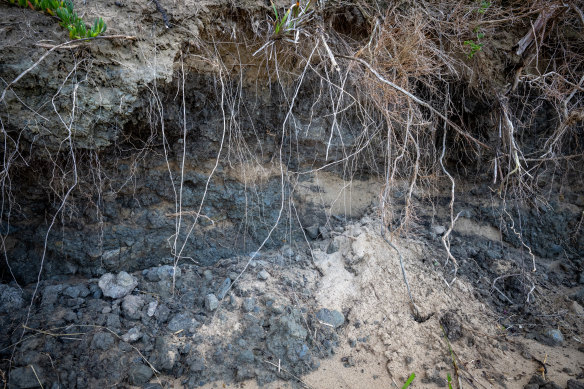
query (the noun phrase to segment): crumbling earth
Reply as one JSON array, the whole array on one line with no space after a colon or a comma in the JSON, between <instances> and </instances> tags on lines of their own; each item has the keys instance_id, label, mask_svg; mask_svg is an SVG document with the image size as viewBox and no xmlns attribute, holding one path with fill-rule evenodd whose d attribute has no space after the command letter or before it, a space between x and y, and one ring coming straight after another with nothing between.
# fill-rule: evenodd
<instances>
[{"instance_id":1,"label":"crumbling earth","mask_svg":"<svg viewBox=\"0 0 584 389\"><path fill-rule=\"evenodd\" d=\"M445 233L440 215L419 211L420 226L432 223L408 238L393 238L393 244L401 253L412 294L421 316L415 318L400 269L398 253L383 239L375 209L358 221L331 228L321 227L316 239L275 250L228 258L209 268L186 262L177 267L167 264L132 273L106 274L98 279L59 277L41 281L27 320L27 309L35 284L25 287L22 293L15 285L2 286L2 327L7 329L1 345L5 362L2 369L10 378L10 387L102 387L117 386L144 387L216 387L218 382L227 387L302 387L327 388L400 387L412 372L417 375L412 387L446 387L449 376L466 387L547 388L578 388L583 379L582 312L582 277L576 261L561 266L549 258L535 257L539 271L529 277L535 284L528 304L516 261L526 253L492 233L498 228L475 220L472 201L467 203L468 219L453 231L453 250L460 266L455 280L450 266L444 266L445 255L440 236ZM517 280L494 282L499 277Z\"/></svg>"}]
</instances>

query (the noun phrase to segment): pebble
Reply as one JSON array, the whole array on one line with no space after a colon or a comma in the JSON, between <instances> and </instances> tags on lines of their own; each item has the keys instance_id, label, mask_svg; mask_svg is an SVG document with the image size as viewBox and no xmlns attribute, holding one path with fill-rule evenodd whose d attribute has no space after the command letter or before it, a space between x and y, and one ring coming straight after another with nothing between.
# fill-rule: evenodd
<instances>
[{"instance_id":1,"label":"pebble","mask_svg":"<svg viewBox=\"0 0 584 389\"><path fill-rule=\"evenodd\" d=\"M124 297L122 304L122 310L125 317L132 320L136 320L140 319L141 315L141 310L144 304L144 300L142 296L132 295L128 295Z\"/></svg>"},{"instance_id":2,"label":"pebble","mask_svg":"<svg viewBox=\"0 0 584 389\"><path fill-rule=\"evenodd\" d=\"M147 314L150 318L151 317L155 314L156 309L158 306L158 302L156 301L152 301L148 304Z\"/></svg>"},{"instance_id":3,"label":"pebble","mask_svg":"<svg viewBox=\"0 0 584 389\"><path fill-rule=\"evenodd\" d=\"M11 370L9 375L11 384L18 388L35 388L39 387L39 379L42 384L45 382L43 370L39 366L35 365L34 370L28 366L15 368Z\"/></svg>"},{"instance_id":4,"label":"pebble","mask_svg":"<svg viewBox=\"0 0 584 389\"><path fill-rule=\"evenodd\" d=\"M213 275L212 271L207 269L203 273L204 278L208 281L211 281L213 279Z\"/></svg>"},{"instance_id":5,"label":"pebble","mask_svg":"<svg viewBox=\"0 0 584 389\"><path fill-rule=\"evenodd\" d=\"M560 330L556 329L549 329L544 332L544 335L555 345L560 345L564 342L564 338Z\"/></svg>"},{"instance_id":6,"label":"pebble","mask_svg":"<svg viewBox=\"0 0 584 389\"><path fill-rule=\"evenodd\" d=\"M93 337L91 344L91 348L94 349L108 350L114 343L115 341L112 335L108 332L99 332L101 333L96 333Z\"/></svg>"},{"instance_id":7,"label":"pebble","mask_svg":"<svg viewBox=\"0 0 584 389\"><path fill-rule=\"evenodd\" d=\"M345 319L342 313L335 310L330 310L326 308L321 308L316 314L316 318L320 321L324 323L328 324L336 328L337 328L344 324Z\"/></svg>"},{"instance_id":8,"label":"pebble","mask_svg":"<svg viewBox=\"0 0 584 389\"><path fill-rule=\"evenodd\" d=\"M145 384L150 380L153 375L153 372L151 368L141 363L134 365L130 368L128 373L129 377L130 383L137 386L141 386Z\"/></svg>"},{"instance_id":9,"label":"pebble","mask_svg":"<svg viewBox=\"0 0 584 389\"><path fill-rule=\"evenodd\" d=\"M209 311L213 311L217 309L219 305L219 301L215 295L213 294L208 294L205 298L205 306Z\"/></svg>"},{"instance_id":10,"label":"pebble","mask_svg":"<svg viewBox=\"0 0 584 389\"><path fill-rule=\"evenodd\" d=\"M258 274L258 279L265 281L266 280L269 278L270 278L270 274L265 270L261 270Z\"/></svg>"},{"instance_id":11,"label":"pebble","mask_svg":"<svg viewBox=\"0 0 584 389\"><path fill-rule=\"evenodd\" d=\"M226 278L222 283L219 288L217 292L217 297L220 301L221 300L225 297L229 290L231 285L231 280L230 278Z\"/></svg>"},{"instance_id":12,"label":"pebble","mask_svg":"<svg viewBox=\"0 0 584 389\"><path fill-rule=\"evenodd\" d=\"M446 228L443 226L434 226L433 225L432 230L435 234L439 236L443 235L446 231Z\"/></svg>"},{"instance_id":13,"label":"pebble","mask_svg":"<svg viewBox=\"0 0 584 389\"><path fill-rule=\"evenodd\" d=\"M133 328L129 330L126 334L122 335L122 340L125 342L132 343L138 340L142 337L142 333L141 333L139 328L137 327L133 327Z\"/></svg>"},{"instance_id":14,"label":"pebble","mask_svg":"<svg viewBox=\"0 0 584 389\"><path fill-rule=\"evenodd\" d=\"M316 225L312 225L314 226L307 227L305 230L309 237L314 240L318 238L319 234L319 227Z\"/></svg>"},{"instance_id":15,"label":"pebble","mask_svg":"<svg viewBox=\"0 0 584 389\"><path fill-rule=\"evenodd\" d=\"M255 303L255 299L251 297L247 297L249 298L244 298L242 305L243 311L246 312L252 312L254 308Z\"/></svg>"}]
</instances>

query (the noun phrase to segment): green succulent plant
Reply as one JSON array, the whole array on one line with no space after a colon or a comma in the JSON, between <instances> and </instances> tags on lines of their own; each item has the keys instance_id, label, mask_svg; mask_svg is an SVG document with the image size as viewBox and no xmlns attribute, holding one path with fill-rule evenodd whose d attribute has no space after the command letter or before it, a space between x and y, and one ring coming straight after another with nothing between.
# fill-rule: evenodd
<instances>
[{"instance_id":1,"label":"green succulent plant","mask_svg":"<svg viewBox=\"0 0 584 389\"><path fill-rule=\"evenodd\" d=\"M47 13L60 19L59 25L68 30L71 39L80 39L97 37L105 32L107 28L106 24L101 17L97 18L91 28L87 27L84 22L77 14L74 10L73 4L71 0L8 0L13 4L23 7L29 7L32 9Z\"/></svg>"}]
</instances>

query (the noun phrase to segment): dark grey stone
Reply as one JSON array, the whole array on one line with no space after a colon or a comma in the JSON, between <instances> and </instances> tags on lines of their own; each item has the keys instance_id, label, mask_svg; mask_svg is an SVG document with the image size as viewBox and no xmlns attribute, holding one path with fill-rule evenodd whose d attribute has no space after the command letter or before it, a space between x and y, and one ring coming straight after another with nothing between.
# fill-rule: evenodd
<instances>
[{"instance_id":1,"label":"dark grey stone","mask_svg":"<svg viewBox=\"0 0 584 389\"><path fill-rule=\"evenodd\" d=\"M337 328L344 324L345 319L342 313L335 310L330 310L326 308L322 308L317 312L316 317L321 322L331 325L335 328Z\"/></svg>"},{"instance_id":2,"label":"dark grey stone","mask_svg":"<svg viewBox=\"0 0 584 389\"><path fill-rule=\"evenodd\" d=\"M253 363L254 359L254 355L252 351L250 350L244 350L237 356L237 360L242 363Z\"/></svg>"},{"instance_id":3,"label":"dark grey stone","mask_svg":"<svg viewBox=\"0 0 584 389\"><path fill-rule=\"evenodd\" d=\"M314 240L318 238L319 234L319 229L318 225L312 225L312 226L305 228L307 234L310 238Z\"/></svg>"},{"instance_id":4,"label":"dark grey stone","mask_svg":"<svg viewBox=\"0 0 584 389\"><path fill-rule=\"evenodd\" d=\"M211 281L213 279L213 275L212 271L207 269L203 273L204 278L208 281Z\"/></svg>"},{"instance_id":5,"label":"dark grey stone","mask_svg":"<svg viewBox=\"0 0 584 389\"><path fill-rule=\"evenodd\" d=\"M113 335L108 332L99 332L101 333L96 333L93 337L91 344L91 348L93 349L108 350L114 345L115 341Z\"/></svg>"},{"instance_id":6,"label":"dark grey stone","mask_svg":"<svg viewBox=\"0 0 584 389\"><path fill-rule=\"evenodd\" d=\"M39 366L35 365L32 365L24 367L19 367L11 370L10 372L9 379L12 387L24 389L31 388L36 388L40 387L39 382L44 385L45 381L44 372Z\"/></svg>"},{"instance_id":7,"label":"dark grey stone","mask_svg":"<svg viewBox=\"0 0 584 389\"><path fill-rule=\"evenodd\" d=\"M336 240L332 240L328 246L326 251L328 255L329 254L332 254L340 250L339 245L337 241Z\"/></svg>"},{"instance_id":8,"label":"dark grey stone","mask_svg":"<svg viewBox=\"0 0 584 389\"><path fill-rule=\"evenodd\" d=\"M43 289L42 296L41 305L46 306L51 306L57 303L58 297L60 292L64 289L64 285L58 284L60 285L50 285L48 286Z\"/></svg>"},{"instance_id":9,"label":"dark grey stone","mask_svg":"<svg viewBox=\"0 0 584 389\"><path fill-rule=\"evenodd\" d=\"M78 285L70 286L64 289L62 293L64 295L72 298L85 297L90 293L88 288L85 285L81 284L82 285Z\"/></svg>"},{"instance_id":10,"label":"dark grey stone","mask_svg":"<svg viewBox=\"0 0 584 389\"><path fill-rule=\"evenodd\" d=\"M255 299L251 297L248 297L243 299L242 308L244 312L249 312L253 311L255 304Z\"/></svg>"},{"instance_id":11,"label":"dark grey stone","mask_svg":"<svg viewBox=\"0 0 584 389\"><path fill-rule=\"evenodd\" d=\"M543 338L540 338L540 341L551 346L558 346L564 343L564 339L563 335L560 330L556 329L546 329L543 333Z\"/></svg>"},{"instance_id":12,"label":"dark grey stone","mask_svg":"<svg viewBox=\"0 0 584 389\"><path fill-rule=\"evenodd\" d=\"M565 389L584 389L584 383L580 381L577 381L573 379L569 379L567 382L567 388Z\"/></svg>"},{"instance_id":13,"label":"dark grey stone","mask_svg":"<svg viewBox=\"0 0 584 389\"><path fill-rule=\"evenodd\" d=\"M218 289L217 291L217 295L216 295L219 300L221 300L225 297L229 290L231 285L231 280L230 278L226 278L222 283Z\"/></svg>"},{"instance_id":14,"label":"dark grey stone","mask_svg":"<svg viewBox=\"0 0 584 389\"><path fill-rule=\"evenodd\" d=\"M447 312L439 320L447 336L450 341L456 341L463 337L462 328L460 324L459 320L456 315L452 312Z\"/></svg>"},{"instance_id":15,"label":"dark grey stone","mask_svg":"<svg viewBox=\"0 0 584 389\"><path fill-rule=\"evenodd\" d=\"M173 332L182 331L180 330L194 332L195 329L200 325L195 319L191 313L187 312L181 312L183 313L176 314L170 321L168 325L168 329Z\"/></svg>"},{"instance_id":16,"label":"dark grey stone","mask_svg":"<svg viewBox=\"0 0 584 389\"><path fill-rule=\"evenodd\" d=\"M18 289L4 284L0 284L0 313L5 312L9 313L15 310L19 309L24 305L24 301L22 297L22 292Z\"/></svg>"},{"instance_id":17,"label":"dark grey stone","mask_svg":"<svg viewBox=\"0 0 584 389\"><path fill-rule=\"evenodd\" d=\"M111 313L106 315L106 326L111 329L118 329L121 327L121 323L119 315L114 313Z\"/></svg>"},{"instance_id":18,"label":"dark grey stone","mask_svg":"<svg viewBox=\"0 0 584 389\"><path fill-rule=\"evenodd\" d=\"M151 368L141 363L137 364L131 366L128 373L130 383L137 386L146 384L150 380L153 375L153 372Z\"/></svg>"},{"instance_id":19,"label":"dark grey stone","mask_svg":"<svg viewBox=\"0 0 584 389\"><path fill-rule=\"evenodd\" d=\"M157 337L155 344L154 357L152 361L153 365L159 370L166 370L170 372L179 358L179 354L177 346L173 344L171 338L163 337Z\"/></svg>"},{"instance_id":20,"label":"dark grey stone","mask_svg":"<svg viewBox=\"0 0 584 389\"><path fill-rule=\"evenodd\" d=\"M201 357L194 357L189 363L189 367L191 372L199 372L204 371L206 367L205 364L205 360Z\"/></svg>"}]
</instances>

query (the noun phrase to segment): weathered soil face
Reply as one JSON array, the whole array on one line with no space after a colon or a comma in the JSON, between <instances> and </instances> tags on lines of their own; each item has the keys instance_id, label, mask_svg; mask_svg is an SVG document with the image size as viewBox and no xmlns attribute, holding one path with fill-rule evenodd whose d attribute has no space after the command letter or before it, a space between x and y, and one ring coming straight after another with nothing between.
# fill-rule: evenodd
<instances>
[{"instance_id":1,"label":"weathered soil face","mask_svg":"<svg viewBox=\"0 0 584 389\"><path fill-rule=\"evenodd\" d=\"M584 374L582 339L584 310L584 200L579 168L581 127L574 126L567 148L575 153L566 164L529 176L537 190L513 183L514 173L497 165L502 137L487 132L501 125L491 106L498 96L467 95L464 83L479 84L476 90L507 90L523 60L510 49L530 26L517 22L511 30L496 34L472 63L462 51L449 86L461 112L448 118L471 132L444 132L429 125L429 143L417 142L412 128L428 126L427 119L415 124L410 116L373 115L374 109L398 110L400 99L363 99L386 91L366 85L367 78L349 62L338 72L330 58L357 41L371 51L367 30L378 30L381 22L357 4L334 3L319 15L337 44L330 53L324 35L304 45L290 34L264 46L271 23L269 3L261 1L204 1L165 3L173 28L166 28L154 4L129 1L75 3L86 19L102 15L113 37L55 47L65 41L63 29L50 16L0 3L0 75L5 85L55 49L7 91L0 108L3 148L0 290L0 380L10 388L139 387L256 387L374 388L401 387L413 371L416 375L412 388L447 387L449 375L461 387L580 388ZM517 113L517 122L528 122L519 137L529 151L558 124L553 108L542 103L534 111ZM413 41L410 52L391 52L396 82L407 82L398 65L415 61L422 50ZM416 75L410 89L426 99L435 87ZM375 4L383 9L402 12L407 23L410 4ZM469 135L486 144L481 151L456 141ZM446 169L456 176L455 203L451 217L451 191ZM415 315L404 279L404 272L417 310ZM428 12L428 24L440 13L439 7ZM469 19L480 13L469 3ZM383 224L398 229L381 234ZM415 169L418 183L406 179ZM439 160L441 147L452 148ZM408 36L393 26L396 37ZM290 6L279 0L277 9Z\"/></svg>"}]
</instances>

